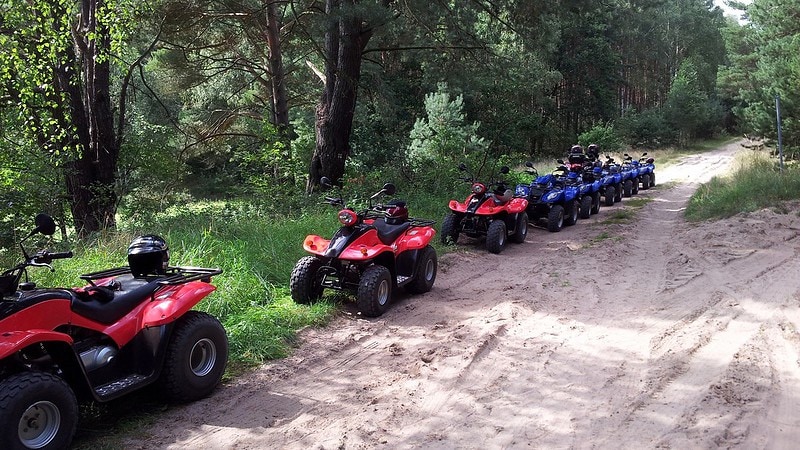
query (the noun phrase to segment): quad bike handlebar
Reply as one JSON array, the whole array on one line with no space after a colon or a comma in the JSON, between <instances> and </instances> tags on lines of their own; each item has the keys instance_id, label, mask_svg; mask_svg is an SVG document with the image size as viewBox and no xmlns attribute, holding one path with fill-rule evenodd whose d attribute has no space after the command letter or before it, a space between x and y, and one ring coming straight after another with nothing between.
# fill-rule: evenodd
<instances>
[{"instance_id":1,"label":"quad bike handlebar","mask_svg":"<svg viewBox=\"0 0 800 450\"><path fill-rule=\"evenodd\" d=\"M322 203L352 211L358 216L357 224L364 220L373 219L389 218L388 210L397 205L377 203L373 203L373 201L383 195L393 196L396 192L396 186L392 183L385 183L381 189L369 197L367 206L361 210L357 211L354 207L348 206L342 197L324 197ZM420 219L409 217L406 221L411 223L412 227L433 226L437 221L426 219ZM342 189L342 183L333 183L326 177L320 178L320 185L327 188L331 188L336 187Z\"/></svg>"},{"instance_id":2,"label":"quad bike handlebar","mask_svg":"<svg viewBox=\"0 0 800 450\"><path fill-rule=\"evenodd\" d=\"M18 271L20 276L27 267L46 267L53 271L54 269L50 264L53 260L60 259L73 258L73 251L63 252L50 252L46 250L41 250L32 256L27 258L22 262L9 269L5 270L0 276L9 276L13 275Z\"/></svg>"}]
</instances>

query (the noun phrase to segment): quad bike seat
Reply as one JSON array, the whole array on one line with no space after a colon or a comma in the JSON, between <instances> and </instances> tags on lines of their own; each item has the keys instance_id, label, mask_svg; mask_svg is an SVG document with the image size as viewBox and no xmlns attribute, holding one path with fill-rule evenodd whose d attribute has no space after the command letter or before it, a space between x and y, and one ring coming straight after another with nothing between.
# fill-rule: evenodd
<instances>
[{"instance_id":1,"label":"quad bike seat","mask_svg":"<svg viewBox=\"0 0 800 450\"><path fill-rule=\"evenodd\" d=\"M411 222L407 221L399 224L393 224L387 223L386 219L380 218L374 221L373 225L376 229L379 240L385 245L389 245L393 242L404 232L411 227Z\"/></svg>"},{"instance_id":2,"label":"quad bike seat","mask_svg":"<svg viewBox=\"0 0 800 450\"><path fill-rule=\"evenodd\" d=\"M110 324L118 320L130 311L144 299L152 294L163 285L159 283L159 279L128 279L119 284L119 290L111 291L100 289L98 294L93 292L89 293L85 291L76 291L71 304L71 308L74 312L99 323Z\"/></svg>"},{"instance_id":3,"label":"quad bike seat","mask_svg":"<svg viewBox=\"0 0 800 450\"><path fill-rule=\"evenodd\" d=\"M494 201L495 205L501 205L510 201L513 197L514 192L510 189L506 189L505 191L501 192L496 192L492 194Z\"/></svg>"}]
</instances>

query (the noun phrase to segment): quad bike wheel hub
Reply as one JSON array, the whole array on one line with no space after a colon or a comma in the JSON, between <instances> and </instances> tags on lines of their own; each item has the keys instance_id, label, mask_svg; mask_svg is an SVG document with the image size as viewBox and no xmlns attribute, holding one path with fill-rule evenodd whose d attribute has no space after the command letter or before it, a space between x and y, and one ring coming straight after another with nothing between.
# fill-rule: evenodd
<instances>
[{"instance_id":1,"label":"quad bike wheel hub","mask_svg":"<svg viewBox=\"0 0 800 450\"><path fill-rule=\"evenodd\" d=\"M47 445L54 439L58 432L61 421L60 413L57 406L51 402L47 401L40 401L31 405L23 414L20 419L18 426L18 435L23 444L27 447L33 449L43 448Z\"/></svg>"}]
</instances>

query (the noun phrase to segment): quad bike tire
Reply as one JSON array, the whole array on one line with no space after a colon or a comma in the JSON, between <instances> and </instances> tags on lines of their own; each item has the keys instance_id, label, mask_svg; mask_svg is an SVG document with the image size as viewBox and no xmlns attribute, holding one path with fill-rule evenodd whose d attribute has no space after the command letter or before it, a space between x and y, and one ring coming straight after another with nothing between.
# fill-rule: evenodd
<instances>
[{"instance_id":1,"label":"quad bike tire","mask_svg":"<svg viewBox=\"0 0 800 450\"><path fill-rule=\"evenodd\" d=\"M528 229L528 216L526 212L521 212L523 213L518 213L515 222L515 232L511 235L510 240L515 243L524 243L527 235Z\"/></svg>"},{"instance_id":2,"label":"quad bike tire","mask_svg":"<svg viewBox=\"0 0 800 450\"><path fill-rule=\"evenodd\" d=\"M445 216L442 222L441 231L441 240L442 244L456 244L460 233L460 223L461 219L458 215L451 213Z\"/></svg>"},{"instance_id":3,"label":"quad bike tire","mask_svg":"<svg viewBox=\"0 0 800 450\"><path fill-rule=\"evenodd\" d=\"M632 180L628 179L630 180L625 180L623 184L623 196L626 197L631 197L633 189L633 184Z\"/></svg>"},{"instance_id":4,"label":"quad bike tire","mask_svg":"<svg viewBox=\"0 0 800 450\"><path fill-rule=\"evenodd\" d=\"M564 209L564 225L570 226L576 224L578 220L579 214L579 204L577 200L573 200L566 203Z\"/></svg>"},{"instance_id":5,"label":"quad bike tire","mask_svg":"<svg viewBox=\"0 0 800 450\"><path fill-rule=\"evenodd\" d=\"M416 272L414 280L409 283L405 286L406 291L412 294L421 294L431 290L436 278L438 266L437 255L435 249L430 245L428 245L420 251L416 264Z\"/></svg>"},{"instance_id":6,"label":"quad bike tire","mask_svg":"<svg viewBox=\"0 0 800 450\"><path fill-rule=\"evenodd\" d=\"M598 214L600 210L601 204L601 196L599 192L599 191L591 194L592 202L591 210L591 214Z\"/></svg>"},{"instance_id":7,"label":"quad bike tire","mask_svg":"<svg viewBox=\"0 0 800 450\"><path fill-rule=\"evenodd\" d=\"M504 219L495 219L490 222L487 232L486 241L486 248L490 253L499 254L505 249L508 240L507 229Z\"/></svg>"},{"instance_id":8,"label":"quad bike tire","mask_svg":"<svg viewBox=\"0 0 800 450\"><path fill-rule=\"evenodd\" d=\"M648 175L650 175L650 181L649 186L651 187L655 187L656 185L655 178L655 174L654 172Z\"/></svg>"},{"instance_id":9,"label":"quad bike tire","mask_svg":"<svg viewBox=\"0 0 800 450\"><path fill-rule=\"evenodd\" d=\"M225 329L216 317L204 312L191 310L178 319L173 330L168 346L160 381L161 388L170 399L181 402L194 401L208 396L218 385L224 372L228 358L228 342Z\"/></svg>"},{"instance_id":10,"label":"quad bike tire","mask_svg":"<svg viewBox=\"0 0 800 450\"><path fill-rule=\"evenodd\" d=\"M292 299L297 303L302 304L310 304L317 300L322 296L324 288L321 283L319 272L324 263L319 258L312 256L303 256L296 264L292 271L290 279L290 290Z\"/></svg>"},{"instance_id":11,"label":"quad bike tire","mask_svg":"<svg viewBox=\"0 0 800 450\"><path fill-rule=\"evenodd\" d=\"M622 201L623 197L622 183L618 183L615 187L615 192L614 201L615 203L620 202Z\"/></svg>"},{"instance_id":12,"label":"quad bike tire","mask_svg":"<svg viewBox=\"0 0 800 450\"><path fill-rule=\"evenodd\" d=\"M358 288L356 298L356 305L363 315L367 317L377 317L383 314L387 310L392 297L392 291L393 285L390 271L385 267L377 264L369 267L363 272Z\"/></svg>"},{"instance_id":13,"label":"quad bike tire","mask_svg":"<svg viewBox=\"0 0 800 450\"><path fill-rule=\"evenodd\" d=\"M615 200L614 200L616 193L615 187L610 185L606 187L604 199L605 206L613 206Z\"/></svg>"},{"instance_id":14,"label":"quad bike tire","mask_svg":"<svg viewBox=\"0 0 800 450\"><path fill-rule=\"evenodd\" d=\"M548 214L547 223L547 229L551 232L556 232L560 231L563 226L564 222L564 208L560 205L553 205L550 210Z\"/></svg>"},{"instance_id":15,"label":"quad bike tire","mask_svg":"<svg viewBox=\"0 0 800 450\"><path fill-rule=\"evenodd\" d=\"M641 187L644 191L645 190L649 189L650 185L650 174L643 174L641 178Z\"/></svg>"},{"instance_id":16,"label":"quad bike tire","mask_svg":"<svg viewBox=\"0 0 800 450\"><path fill-rule=\"evenodd\" d=\"M49 373L34 371L28 371L12 375L0 382L0 422L4 428L0 435L0 448L11 450L26 449L61 449L68 448L76 430L79 412L76 396L68 384L58 376Z\"/></svg>"},{"instance_id":17,"label":"quad bike tire","mask_svg":"<svg viewBox=\"0 0 800 450\"><path fill-rule=\"evenodd\" d=\"M593 204L593 197L589 195L586 195L582 197L580 204L580 208L579 219L586 219L590 218Z\"/></svg>"},{"instance_id":18,"label":"quad bike tire","mask_svg":"<svg viewBox=\"0 0 800 450\"><path fill-rule=\"evenodd\" d=\"M638 194L640 181L639 177L638 176L632 180L632 189L631 193L634 195Z\"/></svg>"}]
</instances>

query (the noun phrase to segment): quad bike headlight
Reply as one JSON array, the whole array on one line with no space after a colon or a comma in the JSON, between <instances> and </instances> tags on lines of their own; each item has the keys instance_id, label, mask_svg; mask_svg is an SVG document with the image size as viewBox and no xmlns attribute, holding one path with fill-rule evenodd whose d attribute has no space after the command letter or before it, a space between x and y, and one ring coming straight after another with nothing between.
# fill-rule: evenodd
<instances>
[{"instance_id":1,"label":"quad bike headlight","mask_svg":"<svg viewBox=\"0 0 800 450\"><path fill-rule=\"evenodd\" d=\"M338 218L340 222L345 226L352 226L356 224L358 220L358 216L354 211L345 209L346 210L341 210L338 214Z\"/></svg>"},{"instance_id":2,"label":"quad bike headlight","mask_svg":"<svg viewBox=\"0 0 800 450\"><path fill-rule=\"evenodd\" d=\"M474 183L472 186L472 192L475 194L480 195L486 192L486 186L481 183Z\"/></svg>"}]
</instances>

